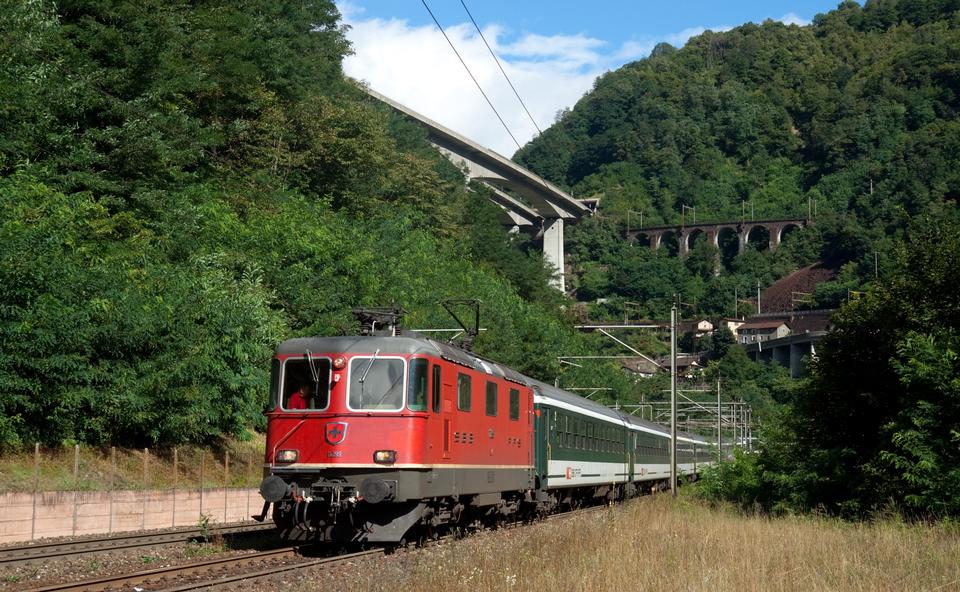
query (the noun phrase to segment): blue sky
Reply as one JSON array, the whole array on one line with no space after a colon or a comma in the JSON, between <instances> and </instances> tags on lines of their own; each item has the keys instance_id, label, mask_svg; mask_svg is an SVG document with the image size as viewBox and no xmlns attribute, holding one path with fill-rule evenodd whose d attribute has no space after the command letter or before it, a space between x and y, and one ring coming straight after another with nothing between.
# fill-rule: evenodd
<instances>
[{"instance_id":1,"label":"blue sky","mask_svg":"<svg viewBox=\"0 0 960 592\"><path fill-rule=\"evenodd\" d=\"M551 125L557 112L572 105L590 89L596 76L648 55L653 46L664 40L678 47L705 30L723 31L744 23L771 19L799 26L807 25L815 15L836 8L837 0L697 1L544 1L464 0L541 129ZM439 31L420 0L342 0L338 2L355 53L344 61L345 72L374 89L507 156L517 149ZM536 135L536 129L511 91L458 0L426 0L428 4L521 145Z\"/></svg>"}]
</instances>

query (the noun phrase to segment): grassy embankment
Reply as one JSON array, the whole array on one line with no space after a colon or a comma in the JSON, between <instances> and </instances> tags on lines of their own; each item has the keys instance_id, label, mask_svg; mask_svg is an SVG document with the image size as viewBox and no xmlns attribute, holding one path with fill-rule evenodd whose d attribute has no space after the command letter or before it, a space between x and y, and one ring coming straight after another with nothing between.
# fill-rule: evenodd
<instances>
[{"instance_id":1,"label":"grassy embankment","mask_svg":"<svg viewBox=\"0 0 960 592\"><path fill-rule=\"evenodd\" d=\"M913 525L890 519L867 523L849 523L822 517L770 518L744 515L732 510L711 508L683 497L674 503L667 495L646 498L596 514L509 531L486 533L448 544L439 549L409 555L399 554L373 570L363 563L329 574L317 574L303 580L293 590L317 590L329 585L352 590L403 590L411 592L442 590L590 591L661 590L700 590L741 592L791 590L828 591L960 590L960 531L955 524Z\"/></svg>"},{"instance_id":2,"label":"grassy embankment","mask_svg":"<svg viewBox=\"0 0 960 592\"><path fill-rule=\"evenodd\" d=\"M205 488L224 487L225 477L229 487L257 487L262 479L261 465L263 457L264 437L258 434L252 440L244 442L232 440L226 441L217 449L186 446L177 448L177 464L175 472L173 449L148 450L146 457L146 482L144 478L144 450L115 449L115 465L111 457L111 450L80 446L79 463L75 468L75 449L71 446L56 448L41 448L39 479L36 478L34 451L32 447L18 451L8 451L0 456L0 492L33 491L35 478L41 491L100 490L117 489L169 489L175 486L180 489L197 488L201 482L201 456L203 456L202 479ZM229 453L229 470L225 472L223 464Z\"/></svg>"}]
</instances>

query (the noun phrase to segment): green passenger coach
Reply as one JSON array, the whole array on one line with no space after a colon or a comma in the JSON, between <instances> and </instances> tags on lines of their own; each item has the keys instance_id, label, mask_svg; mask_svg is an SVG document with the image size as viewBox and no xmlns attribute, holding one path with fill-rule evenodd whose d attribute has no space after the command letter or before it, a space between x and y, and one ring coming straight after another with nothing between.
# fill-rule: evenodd
<instances>
[{"instance_id":1,"label":"green passenger coach","mask_svg":"<svg viewBox=\"0 0 960 592\"><path fill-rule=\"evenodd\" d=\"M670 434L664 427L620 412L546 384L534 381L532 386L534 391L536 484L539 497L552 496L555 503L576 507L597 496L605 496L612 500L634 495L642 489L662 489L669 486L670 464L669 448ZM708 442L700 436L683 433L678 435L677 455L678 475L695 475L698 465L710 464L712 456Z\"/></svg>"}]
</instances>

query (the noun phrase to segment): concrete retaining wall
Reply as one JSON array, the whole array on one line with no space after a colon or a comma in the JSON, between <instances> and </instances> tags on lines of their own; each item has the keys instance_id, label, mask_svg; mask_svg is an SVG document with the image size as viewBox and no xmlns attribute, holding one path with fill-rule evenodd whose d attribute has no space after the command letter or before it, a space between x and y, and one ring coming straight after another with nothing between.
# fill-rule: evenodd
<instances>
[{"instance_id":1,"label":"concrete retaining wall","mask_svg":"<svg viewBox=\"0 0 960 592\"><path fill-rule=\"evenodd\" d=\"M221 489L122 491L11 493L0 494L0 543L19 542L48 537L97 534L196 525L204 514L211 523L225 523L249 520L251 514L259 514L263 502L256 489Z\"/></svg>"}]
</instances>

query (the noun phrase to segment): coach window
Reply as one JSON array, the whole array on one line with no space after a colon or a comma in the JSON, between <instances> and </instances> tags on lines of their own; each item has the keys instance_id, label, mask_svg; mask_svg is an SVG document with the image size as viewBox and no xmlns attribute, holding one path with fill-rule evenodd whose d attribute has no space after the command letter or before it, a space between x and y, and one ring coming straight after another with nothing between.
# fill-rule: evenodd
<instances>
[{"instance_id":1,"label":"coach window","mask_svg":"<svg viewBox=\"0 0 960 592\"><path fill-rule=\"evenodd\" d=\"M407 405L410 410L417 411L427 411L427 405L428 361L424 359L412 359L410 362L408 384Z\"/></svg>"},{"instance_id":2,"label":"coach window","mask_svg":"<svg viewBox=\"0 0 960 592\"><path fill-rule=\"evenodd\" d=\"M520 414L520 392L516 389L510 389L509 394L509 419L511 420L518 421Z\"/></svg>"},{"instance_id":3,"label":"coach window","mask_svg":"<svg viewBox=\"0 0 960 592\"><path fill-rule=\"evenodd\" d=\"M458 410L470 412L471 409L472 383L471 377L462 373L458 373L458 391L457 404Z\"/></svg>"},{"instance_id":4,"label":"coach window","mask_svg":"<svg viewBox=\"0 0 960 592\"><path fill-rule=\"evenodd\" d=\"M355 357L350 360L349 375L348 407L352 410L398 411L402 409L405 371L405 361L399 358L367 357Z\"/></svg>"},{"instance_id":5,"label":"coach window","mask_svg":"<svg viewBox=\"0 0 960 592\"><path fill-rule=\"evenodd\" d=\"M441 367L438 365L433 365L432 370L432 411L435 413L439 413L441 409Z\"/></svg>"},{"instance_id":6,"label":"coach window","mask_svg":"<svg viewBox=\"0 0 960 592\"><path fill-rule=\"evenodd\" d=\"M497 412L498 384L488 381L486 384L485 413L488 416L496 417Z\"/></svg>"}]
</instances>

